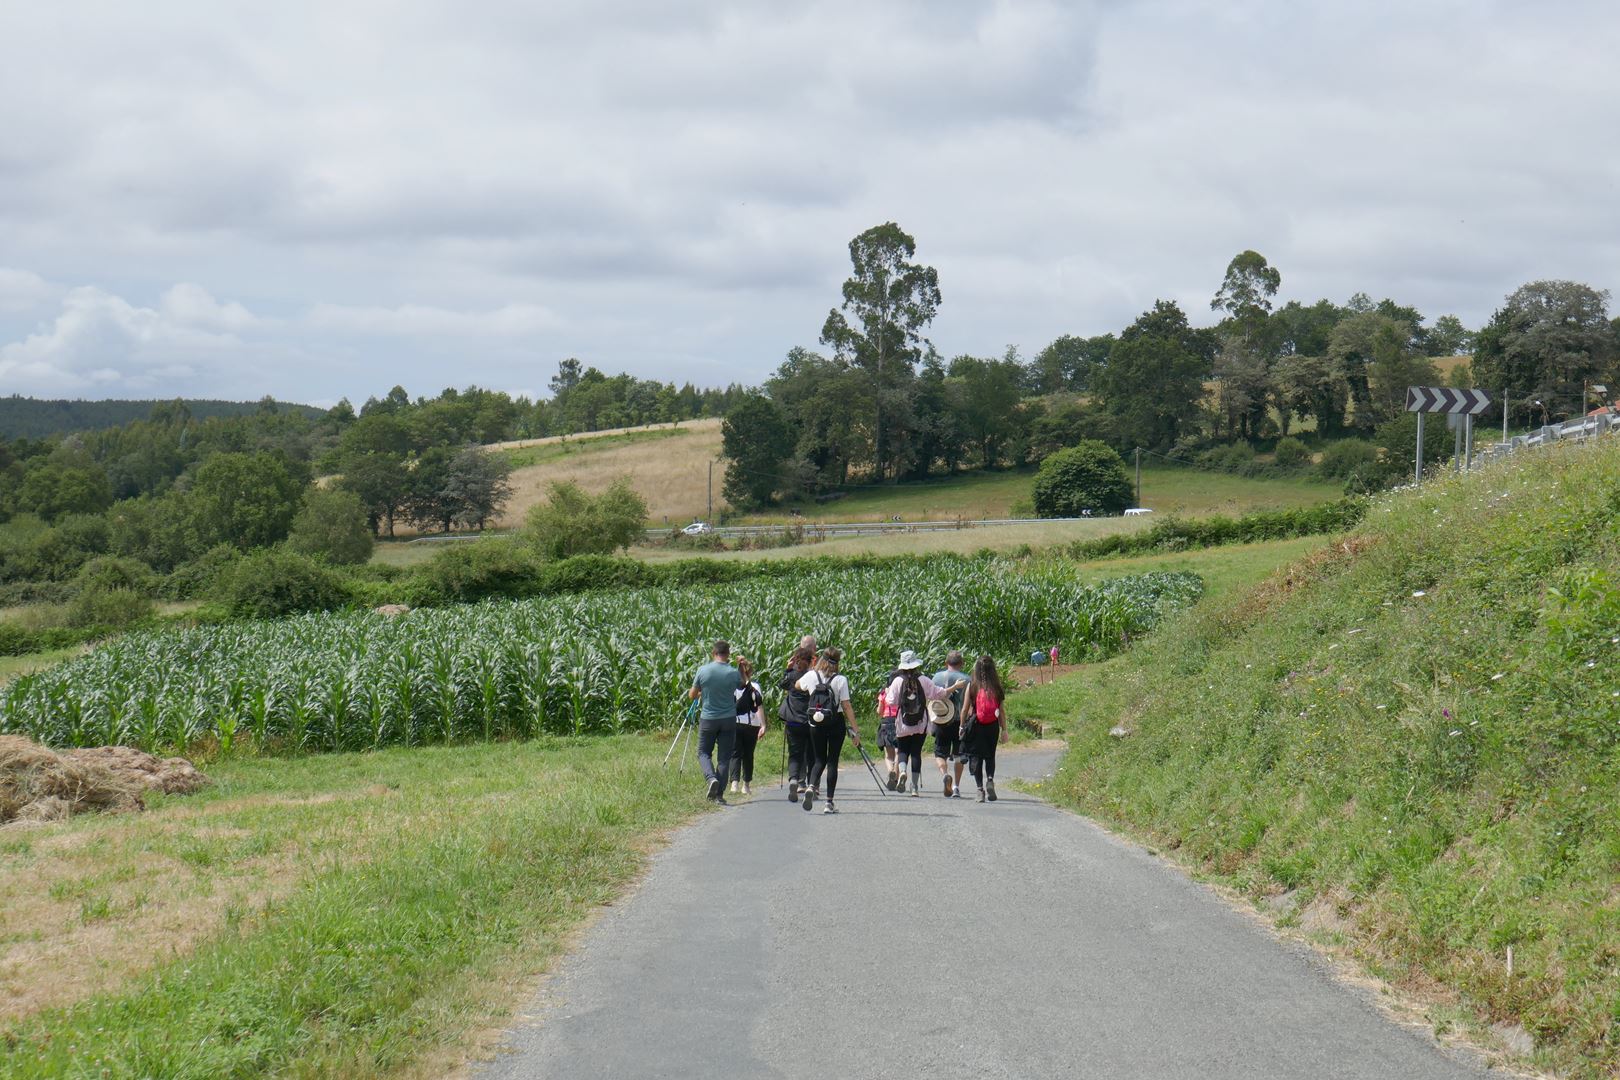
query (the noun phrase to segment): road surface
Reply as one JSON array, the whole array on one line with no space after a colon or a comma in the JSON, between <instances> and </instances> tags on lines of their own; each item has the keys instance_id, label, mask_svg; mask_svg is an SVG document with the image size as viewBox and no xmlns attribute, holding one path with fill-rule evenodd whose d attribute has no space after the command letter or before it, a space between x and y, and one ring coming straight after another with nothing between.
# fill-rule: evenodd
<instances>
[{"instance_id":1,"label":"road surface","mask_svg":"<svg viewBox=\"0 0 1620 1080\"><path fill-rule=\"evenodd\" d=\"M523 1015L492 1060L473 1068L479 1080L683 1078L804 1078L814 1080L1085 1077L1112 1080L1284 1080L1446 1080L1483 1075L1478 1065L1441 1052L1425 1034L1395 1025L1358 993L1336 982L1306 948L1286 944L1151 855L1005 784L997 804L942 799L930 759L924 797L882 797L847 746L837 815L807 814L762 783L753 801L712 814L679 833L632 896L607 911ZM1045 775L1056 753L1026 750L1005 755L1002 777Z\"/></svg>"}]
</instances>

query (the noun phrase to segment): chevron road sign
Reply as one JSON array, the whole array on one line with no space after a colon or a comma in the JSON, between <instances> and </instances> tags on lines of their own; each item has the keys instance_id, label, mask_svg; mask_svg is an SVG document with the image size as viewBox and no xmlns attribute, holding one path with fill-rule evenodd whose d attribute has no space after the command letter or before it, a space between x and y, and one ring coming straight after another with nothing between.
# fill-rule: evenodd
<instances>
[{"instance_id":1,"label":"chevron road sign","mask_svg":"<svg viewBox=\"0 0 1620 1080\"><path fill-rule=\"evenodd\" d=\"M1491 405L1491 398L1487 392L1481 390L1415 386L1407 388L1406 411L1422 413L1442 413L1475 416L1486 410Z\"/></svg>"}]
</instances>

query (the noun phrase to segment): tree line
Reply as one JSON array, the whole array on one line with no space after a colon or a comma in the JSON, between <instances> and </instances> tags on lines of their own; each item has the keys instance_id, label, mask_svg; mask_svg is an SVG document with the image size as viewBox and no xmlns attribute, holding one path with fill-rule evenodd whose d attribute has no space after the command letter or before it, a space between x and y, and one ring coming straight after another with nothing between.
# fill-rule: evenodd
<instances>
[{"instance_id":1,"label":"tree line","mask_svg":"<svg viewBox=\"0 0 1620 1080\"><path fill-rule=\"evenodd\" d=\"M1342 304L1331 300L1277 302L1282 274L1255 250L1233 257L1210 302L1217 324L1198 328L1175 301L1160 299L1117 333L1060 336L1027 360L1011 345L1000 357L944 356L925 335L943 300L938 272L917 261L915 239L893 222L867 230L849 243L851 272L821 330L819 351L796 345L762 387L741 397L723 424L727 499L741 508L812 497L849 485L921 479L970 467L991 469L1029 464L1085 440L1193 457L1225 444L1272 442L1309 429L1318 441L1355 438L1370 448L1403 439L1405 388L1444 382L1507 391L1514 421L1556 419L1583 410L1585 388L1620 375L1620 321L1608 318L1608 293L1573 281L1538 281L1516 290L1477 334L1449 313L1430 322L1413 306L1358 293ZM1443 379L1436 359L1469 355Z\"/></svg>"}]
</instances>

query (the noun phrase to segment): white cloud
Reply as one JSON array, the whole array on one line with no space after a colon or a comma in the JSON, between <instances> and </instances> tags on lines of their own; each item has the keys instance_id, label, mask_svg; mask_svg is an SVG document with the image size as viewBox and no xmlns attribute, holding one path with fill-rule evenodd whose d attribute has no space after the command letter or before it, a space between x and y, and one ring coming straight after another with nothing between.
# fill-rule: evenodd
<instances>
[{"instance_id":1,"label":"white cloud","mask_svg":"<svg viewBox=\"0 0 1620 1080\"><path fill-rule=\"evenodd\" d=\"M0 313L32 311L56 295L58 291L35 272L0 266Z\"/></svg>"},{"instance_id":2,"label":"white cloud","mask_svg":"<svg viewBox=\"0 0 1620 1080\"><path fill-rule=\"evenodd\" d=\"M108 371L174 393L207 376L221 394L361 399L396 383L434 391L452 368L461 384L533 385L535 368L572 353L605 369L702 383L761 379L792 344L812 344L844 273L848 238L886 219L901 222L940 272L944 304L931 336L945 353L1036 350L1059 333L1116 330L1159 296L1178 298L1201 320L1228 258L1254 246L1283 271L1285 299L1345 298L1358 289L1478 323L1520 282L1553 275L1610 286L1620 250L1620 148L1605 138L1620 77L1602 44L1620 37L1620 7L1595 0L1540 6L1443 0L1413 6L1386 0L1068 3L1040 0L809 0L796 4L574 0L413 5L288 3L256 11L192 0L140 6L93 1L13 6L0 47L0 137L0 251L16 270L0 277L0 374L107 387ZM92 281L109 291L27 332L70 283ZM117 295L161 298L118 309Z\"/></svg>"}]
</instances>

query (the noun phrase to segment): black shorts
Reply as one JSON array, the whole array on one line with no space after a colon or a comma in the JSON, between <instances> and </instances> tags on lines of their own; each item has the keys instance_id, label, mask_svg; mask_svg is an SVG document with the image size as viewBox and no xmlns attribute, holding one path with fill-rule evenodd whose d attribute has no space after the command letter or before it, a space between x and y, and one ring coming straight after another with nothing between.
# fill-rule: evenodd
<instances>
[{"instance_id":1,"label":"black shorts","mask_svg":"<svg viewBox=\"0 0 1620 1080\"><path fill-rule=\"evenodd\" d=\"M878 731L878 745L882 750L897 747L895 722L894 718L884 718L880 720Z\"/></svg>"},{"instance_id":2,"label":"black shorts","mask_svg":"<svg viewBox=\"0 0 1620 1080\"><path fill-rule=\"evenodd\" d=\"M935 726L934 741L934 757L949 760L957 756L960 751L960 726L956 722L945 726Z\"/></svg>"}]
</instances>

